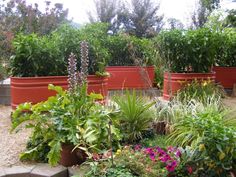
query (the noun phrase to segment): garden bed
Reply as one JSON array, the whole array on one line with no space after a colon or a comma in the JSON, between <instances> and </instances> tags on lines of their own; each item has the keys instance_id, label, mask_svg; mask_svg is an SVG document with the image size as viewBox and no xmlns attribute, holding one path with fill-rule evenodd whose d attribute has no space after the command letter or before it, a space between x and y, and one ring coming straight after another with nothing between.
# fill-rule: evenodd
<instances>
[{"instance_id":1,"label":"garden bed","mask_svg":"<svg viewBox=\"0 0 236 177\"><path fill-rule=\"evenodd\" d=\"M21 131L17 133L12 133L12 134L9 132L11 127L11 120L10 115L12 110L10 106L0 106L0 150L1 148L0 155L0 167L7 166L11 166L20 165L24 164L19 160L19 155L25 148L26 143L30 133L29 129L26 129ZM229 97L223 100L223 101L226 106L235 109L236 103L236 98L232 97Z\"/></svg>"}]
</instances>

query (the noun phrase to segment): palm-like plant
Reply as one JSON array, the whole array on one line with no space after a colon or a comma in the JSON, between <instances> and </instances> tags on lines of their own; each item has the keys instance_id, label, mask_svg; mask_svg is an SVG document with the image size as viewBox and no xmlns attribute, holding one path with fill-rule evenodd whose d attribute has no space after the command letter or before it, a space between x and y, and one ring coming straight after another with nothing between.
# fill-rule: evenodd
<instances>
[{"instance_id":1,"label":"palm-like plant","mask_svg":"<svg viewBox=\"0 0 236 177\"><path fill-rule=\"evenodd\" d=\"M114 101L118 104L120 113L118 120L120 125L121 132L122 132L124 136L124 140L129 142L133 142L142 138L142 133L144 133L149 127L152 120L153 120L155 111L152 108L155 103L154 101L148 101L143 97L137 96L135 90L131 93L127 90L125 96L118 97L114 97Z\"/></svg>"}]
</instances>

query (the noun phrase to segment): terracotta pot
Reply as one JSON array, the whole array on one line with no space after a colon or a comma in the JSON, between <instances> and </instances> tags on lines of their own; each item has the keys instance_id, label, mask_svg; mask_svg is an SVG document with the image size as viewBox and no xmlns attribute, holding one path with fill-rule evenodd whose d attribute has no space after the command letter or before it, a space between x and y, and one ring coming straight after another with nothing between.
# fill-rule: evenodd
<instances>
[{"instance_id":1,"label":"terracotta pot","mask_svg":"<svg viewBox=\"0 0 236 177\"><path fill-rule=\"evenodd\" d=\"M214 82L215 80L215 73L171 73L165 72L164 75L164 79L163 94L163 98L166 100L168 100L177 93L177 91L184 87L186 84L191 82L196 79L200 81L205 80L210 80Z\"/></svg>"},{"instance_id":2,"label":"terracotta pot","mask_svg":"<svg viewBox=\"0 0 236 177\"><path fill-rule=\"evenodd\" d=\"M165 135L166 133L166 122L164 121L158 121L160 122L156 122L153 126L156 133L160 135Z\"/></svg>"},{"instance_id":3,"label":"terracotta pot","mask_svg":"<svg viewBox=\"0 0 236 177\"><path fill-rule=\"evenodd\" d=\"M227 89L231 89L233 88L233 84L236 84L236 67L225 67L216 66L212 68L214 69L213 70L216 74L216 82L220 83L223 87Z\"/></svg>"},{"instance_id":4,"label":"terracotta pot","mask_svg":"<svg viewBox=\"0 0 236 177\"><path fill-rule=\"evenodd\" d=\"M60 161L59 163L64 166L67 167L75 165L79 165L83 163L86 160L87 156L85 152L79 149L72 150L74 149L74 145L66 144L62 144L61 156Z\"/></svg>"},{"instance_id":5,"label":"terracotta pot","mask_svg":"<svg viewBox=\"0 0 236 177\"><path fill-rule=\"evenodd\" d=\"M48 84L51 84L63 87L63 89L67 89L68 87L68 80L67 82L68 77L66 76L49 76L45 77L11 77L11 105L14 110L19 104L26 102L30 102L33 104L39 103L39 102L47 100L49 96L53 96L57 93L54 91L48 90ZM94 75L89 75L88 78L88 93L94 92L96 93L100 93L104 96L104 100L107 95L107 77L101 77Z\"/></svg>"},{"instance_id":6,"label":"terracotta pot","mask_svg":"<svg viewBox=\"0 0 236 177\"><path fill-rule=\"evenodd\" d=\"M154 79L154 66L143 67L135 66L108 66L107 68L106 66L106 71L110 73L110 77L108 79L108 89L111 90L130 89L139 89L148 88L152 87L152 86Z\"/></svg>"}]
</instances>

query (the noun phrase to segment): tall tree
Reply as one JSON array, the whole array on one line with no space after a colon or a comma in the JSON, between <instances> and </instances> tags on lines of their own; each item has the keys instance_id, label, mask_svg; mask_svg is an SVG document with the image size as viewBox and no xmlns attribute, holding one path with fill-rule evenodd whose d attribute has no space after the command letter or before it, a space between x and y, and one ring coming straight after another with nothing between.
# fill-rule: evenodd
<instances>
[{"instance_id":1,"label":"tall tree","mask_svg":"<svg viewBox=\"0 0 236 177\"><path fill-rule=\"evenodd\" d=\"M199 28L203 27L206 22L207 22L208 17L211 13L214 10L218 8L219 8L220 4L220 0L199 0L196 10L193 13L191 19L192 17L192 28Z\"/></svg>"},{"instance_id":2,"label":"tall tree","mask_svg":"<svg viewBox=\"0 0 236 177\"><path fill-rule=\"evenodd\" d=\"M163 15L158 15L158 11L160 7L159 3L155 4L152 0L132 0L131 3L131 10L123 6L123 10L120 11L122 12L118 14L118 19L122 21L121 22L123 25L126 32L136 35L138 37L147 37L151 36L155 33L160 31L163 26Z\"/></svg>"},{"instance_id":3,"label":"tall tree","mask_svg":"<svg viewBox=\"0 0 236 177\"><path fill-rule=\"evenodd\" d=\"M95 8L96 8L95 15L94 17L91 12L88 13L90 22L99 22L108 23L112 23L113 18L114 19L118 12L118 7L119 1L117 0L94 0Z\"/></svg>"},{"instance_id":4,"label":"tall tree","mask_svg":"<svg viewBox=\"0 0 236 177\"><path fill-rule=\"evenodd\" d=\"M32 33L36 33L42 35L49 34L53 30L57 28L61 23L68 22L67 18L68 10L64 10L62 4L56 3L52 8L50 5L50 1L45 1L46 7L44 12L40 11L37 2L33 5L28 5L25 0L2 0L0 3L0 58L9 58L12 51L11 46L11 42L14 37L14 35L20 32L27 34Z\"/></svg>"},{"instance_id":5,"label":"tall tree","mask_svg":"<svg viewBox=\"0 0 236 177\"><path fill-rule=\"evenodd\" d=\"M184 27L183 23L179 20L175 18L169 18L167 21L170 29L183 29Z\"/></svg>"},{"instance_id":6,"label":"tall tree","mask_svg":"<svg viewBox=\"0 0 236 177\"><path fill-rule=\"evenodd\" d=\"M236 9L231 9L233 10L229 10L228 13L228 14L225 20L224 26L234 28L236 28Z\"/></svg>"}]
</instances>

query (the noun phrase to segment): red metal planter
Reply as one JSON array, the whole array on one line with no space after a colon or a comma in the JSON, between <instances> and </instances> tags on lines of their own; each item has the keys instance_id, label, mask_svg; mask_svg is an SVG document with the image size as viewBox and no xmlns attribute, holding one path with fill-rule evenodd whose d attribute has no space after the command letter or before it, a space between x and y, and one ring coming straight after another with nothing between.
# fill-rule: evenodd
<instances>
[{"instance_id":1,"label":"red metal planter","mask_svg":"<svg viewBox=\"0 0 236 177\"><path fill-rule=\"evenodd\" d=\"M233 84L235 84L236 82L236 67L224 67L217 66L213 67L213 71L216 73L216 82L219 82L224 88L231 89L233 88Z\"/></svg>"},{"instance_id":2,"label":"red metal planter","mask_svg":"<svg viewBox=\"0 0 236 177\"><path fill-rule=\"evenodd\" d=\"M148 88L152 87L152 86L154 79L154 66L143 67L135 66L108 66L110 67L106 67L106 71L110 73L110 77L108 79L108 89L111 90L130 89L139 89Z\"/></svg>"},{"instance_id":3,"label":"red metal planter","mask_svg":"<svg viewBox=\"0 0 236 177\"><path fill-rule=\"evenodd\" d=\"M11 105L14 110L19 104L26 102L30 102L34 104L44 101L48 99L48 97L55 95L57 93L54 91L48 90L48 84L51 84L63 87L65 89L69 88L68 87L68 80L67 82L68 77L66 76L48 76L44 77L11 77ZM88 78L88 93L94 92L97 93L101 93L105 98L107 95L107 78L105 77L101 77L93 75L89 75Z\"/></svg>"},{"instance_id":4,"label":"red metal planter","mask_svg":"<svg viewBox=\"0 0 236 177\"><path fill-rule=\"evenodd\" d=\"M177 93L177 91L184 87L185 83L189 83L196 79L200 81L203 80L212 80L214 83L215 79L215 73L171 73L165 72L164 75L164 82L163 93L163 97L165 100L169 100L171 97Z\"/></svg>"}]
</instances>

